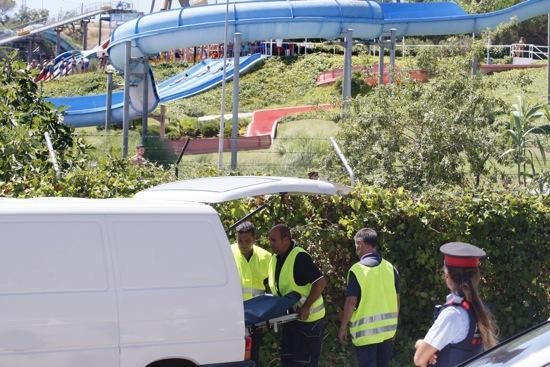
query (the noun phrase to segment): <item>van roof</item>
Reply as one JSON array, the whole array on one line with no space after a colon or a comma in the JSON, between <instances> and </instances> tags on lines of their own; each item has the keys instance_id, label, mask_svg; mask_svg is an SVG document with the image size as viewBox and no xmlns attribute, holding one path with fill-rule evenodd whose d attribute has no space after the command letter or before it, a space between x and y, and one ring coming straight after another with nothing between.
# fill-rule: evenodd
<instances>
[{"instance_id":1,"label":"van roof","mask_svg":"<svg viewBox=\"0 0 550 367\"><path fill-rule=\"evenodd\" d=\"M171 201L180 201L210 203L218 203L250 197L263 195L283 193L295 193L319 195L332 195L349 191L349 187L324 181L289 177L257 176L224 176L220 177L211 177L180 181L160 185L140 192L135 195L135 198Z\"/></svg>"},{"instance_id":2,"label":"van roof","mask_svg":"<svg viewBox=\"0 0 550 367\"><path fill-rule=\"evenodd\" d=\"M166 214L171 213L216 214L215 210L207 205L198 203L180 202L169 203L165 202L143 201L125 198L109 199L90 199L58 197L49 197L45 198L18 199L4 198L0 198L0 215L5 214L13 215L18 213L23 214L108 214L115 213L138 214Z\"/></svg>"}]
</instances>

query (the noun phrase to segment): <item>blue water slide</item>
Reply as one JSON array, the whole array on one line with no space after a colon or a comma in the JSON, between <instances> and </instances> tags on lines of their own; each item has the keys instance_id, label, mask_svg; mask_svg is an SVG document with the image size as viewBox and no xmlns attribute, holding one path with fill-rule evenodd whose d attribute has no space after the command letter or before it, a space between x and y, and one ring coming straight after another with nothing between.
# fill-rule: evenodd
<instances>
[{"instance_id":1,"label":"blue water slide","mask_svg":"<svg viewBox=\"0 0 550 367\"><path fill-rule=\"evenodd\" d=\"M218 85L222 82L222 73L223 60L217 60L207 59L180 73L160 83L154 88L149 88L150 98L162 103L195 95L203 92ZM64 122L70 126L77 127L97 126L104 123L106 112L106 94L99 95L47 98L56 106L65 106L64 117ZM130 115L134 118L141 115L143 98L141 87L130 88ZM121 123L123 116L123 92L115 92L112 96L112 123ZM262 59L262 55L254 54L240 58L239 68L241 72L245 72ZM228 59L226 70L226 79L232 78L234 70L233 59ZM149 69L149 79L154 86L154 76Z\"/></svg>"},{"instance_id":2,"label":"blue water slide","mask_svg":"<svg viewBox=\"0 0 550 367\"><path fill-rule=\"evenodd\" d=\"M519 21L550 12L550 0L527 0L504 10L483 14L467 14L456 4L451 2L431 3L378 3L373 1L347 0L298 0L294 1L276 1L242 2L230 4L228 16L228 31L231 36L235 32L240 32L242 41L247 42L270 39L298 39L309 38L332 39L338 38L348 29L352 29L354 38L373 39L388 33L391 28L397 28L397 36L441 35L478 33L486 29L491 29L514 18ZM150 56L166 50L206 44L222 43L224 36L225 4L218 4L199 7L185 8L146 15L121 25L113 32L109 52L112 65L119 70L123 69L124 51L124 41L132 40L132 57Z\"/></svg>"},{"instance_id":3,"label":"blue water slide","mask_svg":"<svg viewBox=\"0 0 550 367\"><path fill-rule=\"evenodd\" d=\"M52 31L46 31L41 34L43 38L47 40L54 45L56 44L57 40L57 36L56 32ZM74 50L76 48L62 36L61 38L60 36L60 47L62 52Z\"/></svg>"},{"instance_id":4,"label":"blue water slide","mask_svg":"<svg viewBox=\"0 0 550 367\"><path fill-rule=\"evenodd\" d=\"M307 38L334 39L339 37L348 29L353 29L353 38L372 39L389 33L390 29L395 28L398 36L416 36L479 33L486 29L491 29L514 18L519 21L550 12L550 0L527 0L507 9L484 14L468 14L456 4L451 2L427 3L378 3L374 1L354 0L280 0L276 1L240 2L230 4L228 15L228 35L239 32L244 43L269 39L300 39ZM131 41L131 58L138 58L152 56L168 50L223 42L226 4L204 6L171 10L145 15L120 25L112 34L109 51L110 63L122 73L124 66L125 41ZM148 102L148 108L152 111L163 97L155 91ZM141 103L135 99L144 99L136 93L131 96L132 106ZM186 94L182 90L180 99Z\"/></svg>"}]
</instances>

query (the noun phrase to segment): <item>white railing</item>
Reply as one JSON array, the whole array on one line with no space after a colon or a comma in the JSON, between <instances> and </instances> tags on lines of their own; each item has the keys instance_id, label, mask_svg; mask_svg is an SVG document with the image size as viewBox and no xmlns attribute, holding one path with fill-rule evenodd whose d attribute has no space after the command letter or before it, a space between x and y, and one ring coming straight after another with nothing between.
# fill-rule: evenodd
<instances>
[{"instance_id":1,"label":"white railing","mask_svg":"<svg viewBox=\"0 0 550 367\"><path fill-rule=\"evenodd\" d=\"M548 46L542 46L530 44L512 44L510 47L510 56L515 57L519 57L528 58L532 60L544 60L548 59Z\"/></svg>"},{"instance_id":2,"label":"white railing","mask_svg":"<svg viewBox=\"0 0 550 367\"><path fill-rule=\"evenodd\" d=\"M54 15L50 14L49 18L34 21L27 24L19 25L16 29L12 29L13 34L9 34L7 33L1 36L0 39L9 37L15 34L20 33L26 29L35 25L46 26L76 17L85 14L105 9L115 9L126 10L128 11L133 9L133 1L101 1L85 5L83 4L78 8L67 11L62 15Z\"/></svg>"},{"instance_id":3,"label":"white railing","mask_svg":"<svg viewBox=\"0 0 550 367\"><path fill-rule=\"evenodd\" d=\"M486 45L485 48L488 56L493 49L507 49L505 56L528 58L534 61L541 60L548 60L549 49L548 46L529 44L513 44L511 45ZM405 54L413 49L426 48L434 48L449 47L449 45L435 45L429 44L413 45L397 42L396 45L396 50L401 50L402 54ZM378 45L375 43L370 45L370 53L374 56L379 55L380 49ZM384 51L388 52L388 47L386 46Z\"/></svg>"}]
</instances>

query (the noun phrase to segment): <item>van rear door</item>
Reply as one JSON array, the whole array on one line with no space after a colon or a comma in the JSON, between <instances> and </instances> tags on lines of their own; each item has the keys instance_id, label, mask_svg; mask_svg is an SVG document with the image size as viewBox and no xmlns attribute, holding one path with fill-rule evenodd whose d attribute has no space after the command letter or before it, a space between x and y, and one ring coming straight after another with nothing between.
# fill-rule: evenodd
<instances>
[{"instance_id":1,"label":"van rear door","mask_svg":"<svg viewBox=\"0 0 550 367\"><path fill-rule=\"evenodd\" d=\"M345 186L324 181L286 177L256 176L225 176L223 177L211 177L180 181L160 185L137 193L134 198L144 199L212 203L218 203L250 197L263 195L283 193L297 193L319 195L331 195L348 192L349 188Z\"/></svg>"}]
</instances>

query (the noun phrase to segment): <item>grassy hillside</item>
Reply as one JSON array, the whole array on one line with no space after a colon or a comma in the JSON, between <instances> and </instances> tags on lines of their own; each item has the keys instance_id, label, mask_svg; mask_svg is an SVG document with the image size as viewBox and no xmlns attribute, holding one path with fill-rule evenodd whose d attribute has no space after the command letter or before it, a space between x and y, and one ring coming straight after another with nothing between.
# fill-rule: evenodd
<instances>
[{"instance_id":1,"label":"grassy hillside","mask_svg":"<svg viewBox=\"0 0 550 367\"><path fill-rule=\"evenodd\" d=\"M240 111L251 111L264 107L325 103L333 102L339 99L341 93L332 86L316 87L315 83L318 73L335 68L342 67L343 61L342 55L325 54L313 54L296 58L269 58L241 77ZM546 102L546 69L542 69L518 70L486 76L495 82L495 93L508 103L515 101L516 96L523 88L531 101ZM100 71L71 76L43 84L44 94L50 96L66 96L105 93L106 76ZM199 95L183 100L175 101L168 104L168 114L176 117L183 115L199 116L219 113L220 105L221 88L218 87ZM185 69L188 65L159 64L153 66L157 83ZM375 58L363 55L353 57L353 65L369 65L375 62ZM231 110L231 92L232 84L230 81L227 85L226 102L226 110ZM397 60L402 64L410 67L412 59ZM122 85L122 77L115 75L115 82Z\"/></svg>"},{"instance_id":2,"label":"grassy hillside","mask_svg":"<svg viewBox=\"0 0 550 367\"><path fill-rule=\"evenodd\" d=\"M331 121L313 119L303 120L287 121L279 125L276 139L270 149L242 152L238 152L238 169L241 174L252 174L260 172L286 176L305 177L309 170L322 170L322 158L333 149L328 138L337 134L338 130L337 124ZM188 155L183 158L180 165L180 173L187 170L194 171L218 165L218 154L206 154L204 155ZM224 153L224 166L229 167L231 158L230 153Z\"/></svg>"}]
</instances>

